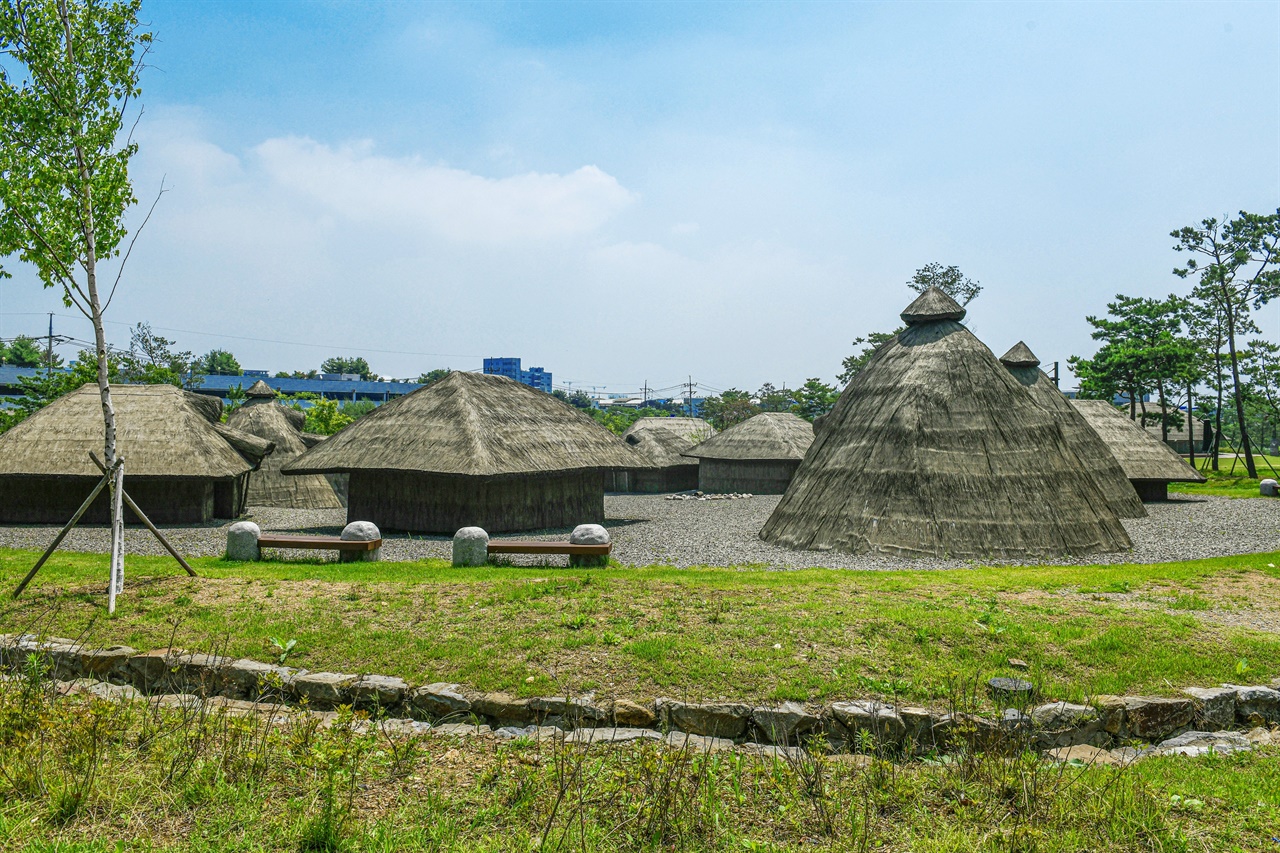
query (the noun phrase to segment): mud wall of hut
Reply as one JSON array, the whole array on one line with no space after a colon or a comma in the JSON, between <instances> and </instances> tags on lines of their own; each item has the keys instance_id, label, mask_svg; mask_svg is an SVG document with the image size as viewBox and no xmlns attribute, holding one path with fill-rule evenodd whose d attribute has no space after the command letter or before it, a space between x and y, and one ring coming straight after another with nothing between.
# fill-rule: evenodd
<instances>
[{"instance_id":1,"label":"mud wall of hut","mask_svg":"<svg viewBox=\"0 0 1280 853\"><path fill-rule=\"evenodd\" d=\"M660 493L693 490L698 488L698 464L693 464L654 469L628 469L605 472L605 490L610 492L633 493Z\"/></svg>"},{"instance_id":2,"label":"mud wall of hut","mask_svg":"<svg viewBox=\"0 0 1280 853\"><path fill-rule=\"evenodd\" d=\"M712 494L735 493L768 494L781 494L785 492L800 464L800 460L720 460L703 458L699 466L699 489Z\"/></svg>"},{"instance_id":3,"label":"mud wall of hut","mask_svg":"<svg viewBox=\"0 0 1280 853\"><path fill-rule=\"evenodd\" d=\"M0 477L0 523L55 524L59 526L67 522L96 485L97 479L84 477ZM215 484L213 480L190 478L130 478L126 475L126 491L154 523L161 524L197 523L211 521L215 516ZM109 522L110 512L108 494L105 488L82 518L82 524L105 524ZM126 507L126 522L137 522L136 518Z\"/></svg>"},{"instance_id":4,"label":"mud wall of hut","mask_svg":"<svg viewBox=\"0 0 1280 853\"><path fill-rule=\"evenodd\" d=\"M407 472L351 472L348 489L348 521L373 521L381 530L451 535L464 526L479 526L492 533L571 527L584 523L604 523L604 510L602 474L598 469L563 474L492 479L446 476Z\"/></svg>"}]
</instances>

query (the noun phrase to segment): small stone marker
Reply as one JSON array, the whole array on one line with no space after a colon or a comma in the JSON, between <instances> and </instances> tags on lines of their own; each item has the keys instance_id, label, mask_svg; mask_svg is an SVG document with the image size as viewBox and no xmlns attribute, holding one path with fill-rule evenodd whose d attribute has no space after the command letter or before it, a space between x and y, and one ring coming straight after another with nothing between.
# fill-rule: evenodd
<instances>
[{"instance_id":1,"label":"small stone marker","mask_svg":"<svg viewBox=\"0 0 1280 853\"><path fill-rule=\"evenodd\" d=\"M1268 478L1260 481L1260 494L1263 496L1277 496L1280 492L1280 484L1274 479Z\"/></svg>"},{"instance_id":2,"label":"small stone marker","mask_svg":"<svg viewBox=\"0 0 1280 853\"><path fill-rule=\"evenodd\" d=\"M489 536L485 530L479 527L464 527L456 532L453 539L452 552L452 566L457 567L474 567L486 565L488 559L488 550Z\"/></svg>"},{"instance_id":3,"label":"small stone marker","mask_svg":"<svg viewBox=\"0 0 1280 853\"><path fill-rule=\"evenodd\" d=\"M1026 661L1016 658L1009 658L1007 662L1009 666L1015 669L1024 671L1029 669L1029 665Z\"/></svg>"},{"instance_id":4,"label":"small stone marker","mask_svg":"<svg viewBox=\"0 0 1280 853\"><path fill-rule=\"evenodd\" d=\"M371 522L365 521L357 521L349 524L345 527L340 535L340 539L347 541L372 541L381 539L381 534L377 526ZM374 562L379 561L381 547L367 551L339 551L340 562L354 562L363 561Z\"/></svg>"},{"instance_id":5,"label":"small stone marker","mask_svg":"<svg viewBox=\"0 0 1280 853\"><path fill-rule=\"evenodd\" d=\"M589 545L603 545L611 543L611 536L603 526L596 524L584 524L576 526L570 536L570 544ZM608 555L570 555L569 560L570 566L579 567L602 567L608 565Z\"/></svg>"},{"instance_id":6,"label":"small stone marker","mask_svg":"<svg viewBox=\"0 0 1280 853\"><path fill-rule=\"evenodd\" d=\"M234 561L257 561L261 558L258 540L261 532L259 526L252 522L246 521L240 521L232 524L228 530L227 537L226 559Z\"/></svg>"},{"instance_id":7,"label":"small stone marker","mask_svg":"<svg viewBox=\"0 0 1280 853\"><path fill-rule=\"evenodd\" d=\"M1019 702L1029 702L1035 694L1035 687L1033 683L1022 679L1003 677L991 678L987 683L989 692L993 698L1006 702L1016 706Z\"/></svg>"}]
</instances>

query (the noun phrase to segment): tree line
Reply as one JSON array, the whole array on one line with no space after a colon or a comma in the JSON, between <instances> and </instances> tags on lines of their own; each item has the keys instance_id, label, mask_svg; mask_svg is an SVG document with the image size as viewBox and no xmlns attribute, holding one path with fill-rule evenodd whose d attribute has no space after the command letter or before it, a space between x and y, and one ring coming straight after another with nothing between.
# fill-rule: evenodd
<instances>
[{"instance_id":1,"label":"tree line","mask_svg":"<svg viewBox=\"0 0 1280 853\"><path fill-rule=\"evenodd\" d=\"M1157 299L1118 294L1107 306L1107 315L1086 317L1100 346L1092 357L1073 356L1067 361L1079 380L1081 397L1122 401L1133 420L1145 425L1159 425L1163 438L1186 423L1185 410L1194 421L1210 421L1213 430L1208 451L1215 471L1224 440L1243 458L1249 476L1256 479L1255 439L1271 434L1273 450L1280 433L1280 348L1260 337L1253 313L1280 295L1280 271L1275 264L1280 238L1280 210L1273 214L1239 213L1235 218L1209 218L1171 232L1174 250L1187 256L1186 263L1172 271L1179 279L1193 282L1187 292Z\"/></svg>"}]
</instances>

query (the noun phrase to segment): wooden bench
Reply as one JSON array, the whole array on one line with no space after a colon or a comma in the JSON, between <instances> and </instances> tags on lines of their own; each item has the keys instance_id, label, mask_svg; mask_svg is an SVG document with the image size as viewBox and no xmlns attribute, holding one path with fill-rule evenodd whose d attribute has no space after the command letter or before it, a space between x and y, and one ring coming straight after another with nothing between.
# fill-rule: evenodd
<instances>
[{"instance_id":1,"label":"wooden bench","mask_svg":"<svg viewBox=\"0 0 1280 853\"><path fill-rule=\"evenodd\" d=\"M271 535L259 535L258 542L259 548L275 548L350 551L372 551L380 548L383 543L381 538L373 540L344 540L336 536Z\"/></svg>"},{"instance_id":2,"label":"wooden bench","mask_svg":"<svg viewBox=\"0 0 1280 853\"><path fill-rule=\"evenodd\" d=\"M600 544L576 544L560 541L528 540L492 540L488 542L488 554L563 554L573 556L606 556L611 553L612 543Z\"/></svg>"}]
</instances>

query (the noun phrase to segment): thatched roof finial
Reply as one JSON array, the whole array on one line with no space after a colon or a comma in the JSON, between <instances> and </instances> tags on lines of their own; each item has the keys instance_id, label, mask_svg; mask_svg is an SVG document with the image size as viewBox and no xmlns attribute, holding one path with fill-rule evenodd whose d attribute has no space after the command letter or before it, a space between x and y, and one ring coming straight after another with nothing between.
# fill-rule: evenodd
<instances>
[{"instance_id":1,"label":"thatched roof finial","mask_svg":"<svg viewBox=\"0 0 1280 853\"><path fill-rule=\"evenodd\" d=\"M1038 367L1041 362L1023 341L1020 341L1000 358L1001 363L1008 368L1015 368Z\"/></svg>"},{"instance_id":2,"label":"thatched roof finial","mask_svg":"<svg viewBox=\"0 0 1280 853\"><path fill-rule=\"evenodd\" d=\"M967 311L951 297L939 288L930 286L899 315L908 326L920 325L924 323L944 321L959 321L965 317Z\"/></svg>"},{"instance_id":3,"label":"thatched roof finial","mask_svg":"<svg viewBox=\"0 0 1280 853\"><path fill-rule=\"evenodd\" d=\"M268 398L273 399L277 396L275 391L264 381L259 379L245 391L245 396L251 398Z\"/></svg>"}]
</instances>

